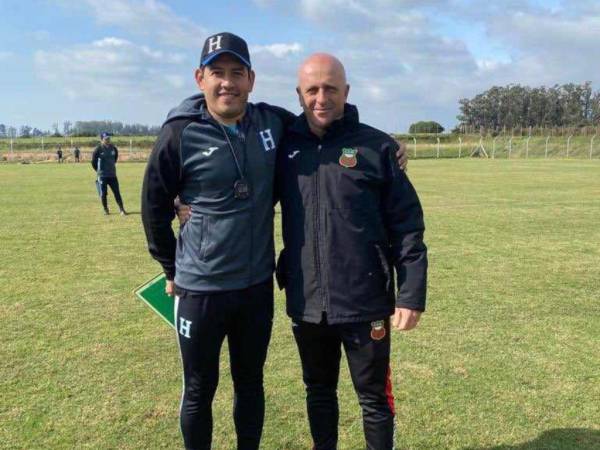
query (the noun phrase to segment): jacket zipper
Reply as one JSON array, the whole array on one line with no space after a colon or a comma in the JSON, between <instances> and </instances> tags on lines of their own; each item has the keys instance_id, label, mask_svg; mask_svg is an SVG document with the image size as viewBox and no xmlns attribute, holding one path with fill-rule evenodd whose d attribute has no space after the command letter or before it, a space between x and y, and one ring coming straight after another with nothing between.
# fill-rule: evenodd
<instances>
[{"instance_id":1,"label":"jacket zipper","mask_svg":"<svg viewBox=\"0 0 600 450\"><path fill-rule=\"evenodd\" d=\"M326 296L324 294L321 272L320 255L319 229L320 227L320 209L319 186L319 177L320 155L322 148L322 144L319 144L317 148L317 167L314 186L315 194L315 203L314 226L315 259L315 266L317 273L317 279L319 283L319 288L322 298L322 311L327 312Z\"/></svg>"},{"instance_id":2,"label":"jacket zipper","mask_svg":"<svg viewBox=\"0 0 600 450\"><path fill-rule=\"evenodd\" d=\"M248 160L246 144L246 134L242 123L238 121L238 132L235 138L237 142L243 147L243 156L244 154L243 166L240 164L238 168L240 172L238 175L243 176L249 184L249 178L245 176L247 170ZM250 283L252 283L253 271L253 230L254 200L251 194L249 200L251 202L250 213L250 241L248 259L248 279ZM236 152L229 138L228 140L227 131L213 119L214 124L220 129L229 145L231 145L231 152Z\"/></svg>"},{"instance_id":3,"label":"jacket zipper","mask_svg":"<svg viewBox=\"0 0 600 450\"><path fill-rule=\"evenodd\" d=\"M254 231L253 227L254 223L254 212L255 208L254 199L253 195L251 194L248 200L251 202L250 215L251 216L249 221L250 225L250 246L248 269L249 267L249 282L253 284L253 274L254 276L253 268L253 258L254 250L253 252L254 238ZM248 149L246 146L246 135L243 127L241 123L239 125L239 131L237 137L238 142L242 145L243 149L244 161L243 159L244 166L243 168L246 175L245 177L248 183L250 183L249 177L248 166Z\"/></svg>"}]
</instances>

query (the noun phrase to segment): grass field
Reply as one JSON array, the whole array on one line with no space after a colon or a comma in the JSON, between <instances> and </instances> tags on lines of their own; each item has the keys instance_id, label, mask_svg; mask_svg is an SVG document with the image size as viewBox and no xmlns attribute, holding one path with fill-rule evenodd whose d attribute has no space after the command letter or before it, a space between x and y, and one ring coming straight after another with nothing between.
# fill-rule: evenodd
<instances>
[{"instance_id":1,"label":"grass field","mask_svg":"<svg viewBox=\"0 0 600 450\"><path fill-rule=\"evenodd\" d=\"M426 216L430 264L428 311L416 331L393 335L393 376L397 405L397 449L527 450L536 449L599 449L600 440L600 161L488 160L412 160L408 172L421 197ZM0 449L130 449L181 448L178 420L181 380L179 356L173 332L132 294L132 290L160 270L147 253L138 211L143 164L130 163L118 167L128 217L102 215L89 164L0 165ZM266 368L267 408L263 449L309 449L310 444L298 358L284 307L284 296L278 292L273 338ZM364 449L359 409L344 365L340 386L340 449ZM222 357L220 385L215 402L214 449L233 449L232 399L227 357Z\"/></svg>"}]
</instances>

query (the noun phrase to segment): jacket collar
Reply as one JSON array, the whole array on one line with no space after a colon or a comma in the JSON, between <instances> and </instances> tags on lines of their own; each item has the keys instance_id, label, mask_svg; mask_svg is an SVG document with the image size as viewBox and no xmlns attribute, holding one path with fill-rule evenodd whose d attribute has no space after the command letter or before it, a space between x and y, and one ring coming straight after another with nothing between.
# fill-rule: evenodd
<instances>
[{"instance_id":1,"label":"jacket collar","mask_svg":"<svg viewBox=\"0 0 600 450\"><path fill-rule=\"evenodd\" d=\"M344 107L344 113L343 117L333 122L327 130L322 139L328 139L341 134L348 129L356 127L359 123L359 114L356 106L348 103L346 103ZM291 124L290 131L299 134L317 139L319 138L311 132L304 112Z\"/></svg>"},{"instance_id":2,"label":"jacket collar","mask_svg":"<svg viewBox=\"0 0 600 450\"><path fill-rule=\"evenodd\" d=\"M206 101L203 93L198 93L185 99L176 107L171 110L168 114L165 123L169 122L176 119L186 118L213 122L217 122L210 114L206 105ZM244 128L248 123L251 112L252 104L247 102L245 114L240 122Z\"/></svg>"}]
</instances>

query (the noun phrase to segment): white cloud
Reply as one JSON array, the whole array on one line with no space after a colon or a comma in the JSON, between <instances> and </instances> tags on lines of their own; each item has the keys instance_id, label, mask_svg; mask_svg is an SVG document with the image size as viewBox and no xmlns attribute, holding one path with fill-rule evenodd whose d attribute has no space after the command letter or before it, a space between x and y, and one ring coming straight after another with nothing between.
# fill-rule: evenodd
<instances>
[{"instance_id":1,"label":"white cloud","mask_svg":"<svg viewBox=\"0 0 600 450\"><path fill-rule=\"evenodd\" d=\"M86 12L92 14L100 25L115 26L139 36L155 38L157 42L177 47L199 47L208 33L206 29L187 18L179 16L165 3L155 0L83 0L75 7L72 2L64 0L58 0L63 6L70 8L77 7Z\"/></svg>"},{"instance_id":2,"label":"white cloud","mask_svg":"<svg viewBox=\"0 0 600 450\"><path fill-rule=\"evenodd\" d=\"M166 82L168 83L175 88L179 89L184 87L186 83L186 81L184 77L180 75L170 74L166 74L164 77Z\"/></svg>"},{"instance_id":3,"label":"white cloud","mask_svg":"<svg viewBox=\"0 0 600 450\"><path fill-rule=\"evenodd\" d=\"M33 57L37 74L58 87L70 98L88 98L120 101L124 99L138 98L163 93L168 89L185 87L185 79L171 74L173 67L182 61L180 55L166 55L161 51L152 49L147 46L140 46L121 38L107 37L87 45L81 45L58 51L37 51Z\"/></svg>"},{"instance_id":4,"label":"white cloud","mask_svg":"<svg viewBox=\"0 0 600 450\"><path fill-rule=\"evenodd\" d=\"M301 44L297 43L290 44L280 43L276 43L274 44L260 46L260 45L255 46L251 46L249 50L252 56L253 55L266 52L278 58L282 58L292 54L297 54L301 52L302 48Z\"/></svg>"}]
</instances>

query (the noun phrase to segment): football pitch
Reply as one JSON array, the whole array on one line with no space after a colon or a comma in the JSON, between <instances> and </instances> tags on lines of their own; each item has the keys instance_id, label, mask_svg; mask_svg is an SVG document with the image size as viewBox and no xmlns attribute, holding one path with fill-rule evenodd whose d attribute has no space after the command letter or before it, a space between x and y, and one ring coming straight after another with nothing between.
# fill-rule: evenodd
<instances>
[{"instance_id":1,"label":"football pitch","mask_svg":"<svg viewBox=\"0 0 600 450\"><path fill-rule=\"evenodd\" d=\"M572 160L453 160L411 160L408 173L424 205L430 261L428 307L417 330L405 334L393 333L392 375L397 411L396 448L403 449L523 450L540 449L599 449L600 440L600 161ZM181 366L173 330L133 295L132 290L160 271L147 252L141 223L139 202L144 163L131 163L118 166L121 189L129 216L103 216L89 164L60 164L0 165L0 449L181 449L178 415L181 390ZM267 405L262 445L264 449L307 449L311 447L299 362L282 291L277 291L273 334L264 376ZM232 417L232 386L225 343L222 354L220 385L213 405L215 450L236 448ZM364 449L361 415L344 360L340 381L340 449ZM111 213L117 211L112 194L108 194ZM280 248L279 218L276 214L277 244Z\"/></svg>"}]
</instances>

